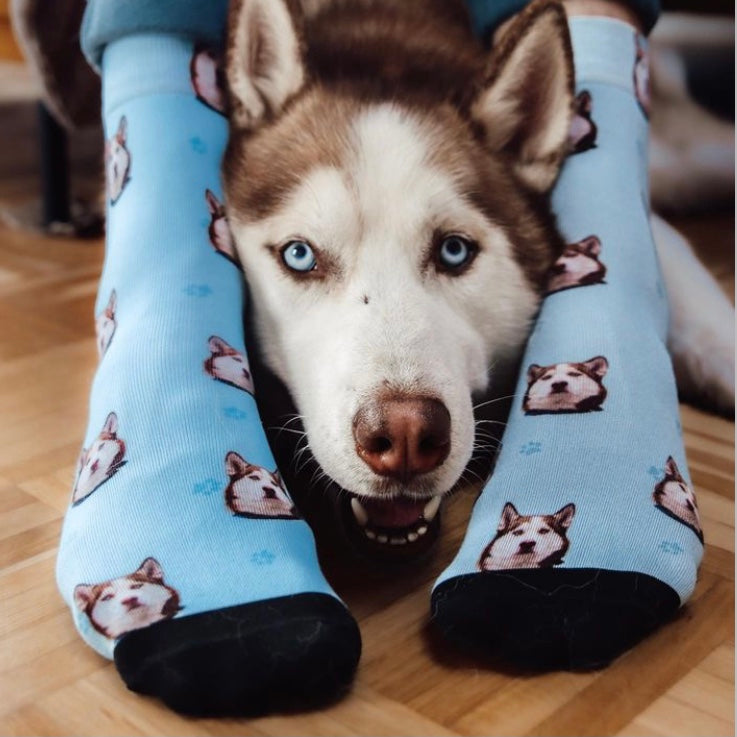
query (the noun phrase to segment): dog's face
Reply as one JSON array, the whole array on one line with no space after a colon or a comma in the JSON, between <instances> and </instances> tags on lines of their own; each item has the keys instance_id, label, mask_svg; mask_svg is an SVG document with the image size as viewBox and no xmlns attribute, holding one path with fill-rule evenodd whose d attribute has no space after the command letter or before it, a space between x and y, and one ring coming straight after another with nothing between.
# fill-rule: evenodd
<instances>
[{"instance_id":1,"label":"dog's face","mask_svg":"<svg viewBox=\"0 0 737 737\"><path fill-rule=\"evenodd\" d=\"M694 530L699 538L703 540L703 535L697 502L694 491L682 476L672 456L667 459L665 470L665 474L655 487L653 494L653 500L657 506Z\"/></svg>"},{"instance_id":2,"label":"dog's face","mask_svg":"<svg viewBox=\"0 0 737 737\"><path fill-rule=\"evenodd\" d=\"M210 357L204 361L204 371L215 379L244 390L252 394L254 390L253 382L246 357L218 336L211 336L207 342L211 353Z\"/></svg>"},{"instance_id":3,"label":"dog's face","mask_svg":"<svg viewBox=\"0 0 737 737\"><path fill-rule=\"evenodd\" d=\"M528 387L523 402L523 409L528 414L577 412L586 412L599 409L604 401L607 393L602 381L608 369L608 362L602 355L580 363L561 363L544 366L533 364L529 366L527 375Z\"/></svg>"},{"instance_id":4,"label":"dog's face","mask_svg":"<svg viewBox=\"0 0 737 737\"><path fill-rule=\"evenodd\" d=\"M116 328L116 324L115 314L117 298L115 289L110 294L108 303L103 311L97 316L95 324L98 352L100 358L104 355L109 346Z\"/></svg>"},{"instance_id":5,"label":"dog's face","mask_svg":"<svg viewBox=\"0 0 737 737\"><path fill-rule=\"evenodd\" d=\"M126 147L127 133L127 120L124 115L120 121L116 133L106 142L105 151L105 157L108 193L111 204L115 204L119 198L129 178L131 159L130 154Z\"/></svg>"},{"instance_id":6,"label":"dog's face","mask_svg":"<svg viewBox=\"0 0 737 737\"><path fill-rule=\"evenodd\" d=\"M226 473L230 480L225 492L226 505L234 514L248 517L263 518L296 519L298 515L292 501L288 495L277 472L270 472L265 468L248 463L237 453L232 451L227 454L225 461Z\"/></svg>"},{"instance_id":7,"label":"dog's face","mask_svg":"<svg viewBox=\"0 0 737 737\"><path fill-rule=\"evenodd\" d=\"M198 99L209 107L218 112L223 113L227 107L222 82L222 72L221 61L213 49L199 45L196 45L190 63L190 75L192 86Z\"/></svg>"},{"instance_id":8,"label":"dog's face","mask_svg":"<svg viewBox=\"0 0 737 737\"><path fill-rule=\"evenodd\" d=\"M207 189L205 193L206 201L211 218L211 221L208 228L208 233L211 244L216 251L237 265L238 262L234 244L228 223L224 207L211 190Z\"/></svg>"},{"instance_id":9,"label":"dog's face","mask_svg":"<svg viewBox=\"0 0 737 737\"><path fill-rule=\"evenodd\" d=\"M606 274L606 268L599 258L602 246L597 236L590 236L580 241L567 245L564 252L555 262L550 270L548 285L548 294L579 286L594 284L603 282Z\"/></svg>"},{"instance_id":10,"label":"dog's face","mask_svg":"<svg viewBox=\"0 0 737 737\"><path fill-rule=\"evenodd\" d=\"M471 456L474 440L473 395L487 390L491 366L515 359L536 311L545 276L559 246L545 198L565 152L572 92L565 21L557 13L543 12L511 32L504 52L488 61L467 32L455 47L445 26L425 31L438 35L428 46L446 68L462 64L454 81L460 88L434 98L432 74L420 93L402 79L403 57L383 66L388 94L367 77L331 78L333 43L341 45L338 3L331 18L294 18L292 2L258 0L233 5L227 69L231 102L231 134L224 167L228 216L240 259L248 276L260 347L269 368L287 385L302 417L310 449L323 471L342 488L371 502L353 507L359 526L395 529L404 544L419 527L429 498L447 492L457 482ZM257 43L270 51L256 60L251 52ZM387 500L394 514L378 508L378 498ZM408 63L421 63L421 55L407 51ZM374 534L390 542L392 534Z\"/></svg>"},{"instance_id":11,"label":"dog's face","mask_svg":"<svg viewBox=\"0 0 737 737\"><path fill-rule=\"evenodd\" d=\"M561 564L569 545L567 534L575 513L575 504L568 504L553 514L543 515L520 515L512 503L507 502L503 509L496 536L483 552L478 563L480 570L536 568L548 567Z\"/></svg>"},{"instance_id":12,"label":"dog's face","mask_svg":"<svg viewBox=\"0 0 737 737\"><path fill-rule=\"evenodd\" d=\"M110 413L106 419L103 429L89 448L83 449L79 457L76 481L74 486L72 502L76 504L84 500L102 484L109 479L124 465L125 447L124 441L117 436L118 422L116 413Z\"/></svg>"},{"instance_id":13,"label":"dog's face","mask_svg":"<svg viewBox=\"0 0 737 737\"><path fill-rule=\"evenodd\" d=\"M636 36L636 54L633 75L636 98L644 114L649 117L651 104L649 71L650 67L648 50L638 33Z\"/></svg>"},{"instance_id":14,"label":"dog's face","mask_svg":"<svg viewBox=\"0 0 737 737\"><path fill-rule=\"evenodd\" d=\"M130 631L149 626L156 622L173 617L180 610L178 593L164 583L163 572L158 562L152 558L147 558L134 573L97 584L80 584L75 587L74 599L79 610L86 614L96 630L106 637L115 639Z\"/></svg>"}]
</instances>

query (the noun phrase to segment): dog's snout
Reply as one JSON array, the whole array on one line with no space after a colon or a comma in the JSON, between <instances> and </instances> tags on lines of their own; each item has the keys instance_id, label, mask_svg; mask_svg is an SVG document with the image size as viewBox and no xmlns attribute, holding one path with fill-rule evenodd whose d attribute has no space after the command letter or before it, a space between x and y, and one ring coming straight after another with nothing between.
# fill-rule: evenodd
<instances>
[{"instance_id":1,"label":"dog's snout","mask_svg":"<svg viewBox=\"0 0 737 737\"><path fill-rule=\"evenodd\" d=\"M535 541L525 541L519 544L519 553L531 553L535 546Z\"/></svg>"},{"instance_id":2,"label":"dog's snout","mask_svg":"<svg viewBox=\"0 0 737 737\"><path fill-rule=\"evenodd\" d=\"M369 403L360 409L354 417L353 430L358 456L377 474L396 478L405 483L418 475L430 472L441 465L449 455L451 422L450 413L443 403L436 399L409 395L396 395L390 398Z\"/></svg>"},{"instance_id":3,"label":"dog's snout","mask_svg":"<svg viewBox=\"0 0 737 737\"><path fill-rule=\"evenodd\" d=\"M568 385L567 381L559 381L551 383L551 388L553 392L563 392L567 389L567 385Z\"/></svg>"}]
</instances>

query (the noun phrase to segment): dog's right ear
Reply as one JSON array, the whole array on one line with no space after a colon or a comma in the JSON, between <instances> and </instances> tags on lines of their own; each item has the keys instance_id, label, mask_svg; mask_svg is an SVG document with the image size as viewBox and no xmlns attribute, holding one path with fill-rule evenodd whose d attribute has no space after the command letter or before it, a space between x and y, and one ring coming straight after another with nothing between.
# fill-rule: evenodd
<instances>
[{"instance_id":1,"label":"dog's right ear","mask_svg":"<svg viewBox=\"0 0 737 737\"><path fill-rule=\"evenodd\" d=\"M592 235L579 242L579 244L588 255L593 256L598 256L601 251L601 244L600 239L596 236Z\"/></svg>"},{"instance_id":2,"label":"dog's right ear","mask_svg":"<svg viewBox=\"0 0 737 737\"><path fill-rule=\"evenodd\" d=\"M212 354L223 354L227 353L230 348L229 344L221 338L217 336L211 336L208 340L208 347Z\"/></svg>"},{"instance_id":3,"label":"dog's right ear","mask_svg":"<svg viewBox=\"0 0 737 737\"><path fill-rule=\"evenodd\" d=\"M546 367L541 366L537 364L532 364L528 367L527 374L527 378L528 384L532 384L545 373Z\"/></svg>"},{"instance_id":4,"label":"dog's right ear","mask_svg":"<svg viewBox=\"0 0 737 737\"><path fill-rule=\"evenodd\" d=\"M94 600L94 585L80 584L75 587L73 595L75 604L81 612L85 612L89 604L91 604Z\"/></svg>"},{"instance_id":5,"label":"dog's right ear","mask_svg":"<svg viewBox=\"0 0 737 737\"><path fill-rule=\"evenodd\" d=\"M205 193L206 200L210 214L216 217L222 214L222 205L212 191L208 188Z\"/></svg>"},{"instance_id":6,"label":"dog's right ear","mask_svg":"<svg viewBox=\"0 0 737 737\"><path fill-rule=\"evenodd\" d=\"M225 467L226 475L230 478L234 477L238 479L245 476L253 466L246 461L236 451L231 451L227 453L225 460Z\"/></svg>"},{"instance_id":7,"label":"dog's right ear","mask_svg":"<svg viewBox=\"0 0 737 737\"><path fill-rule=\"evenodd\" d=\"M666 476L674 478L681 478L681 474L673 457L669 456L666 462L665 467L665 472Z\"/></svg>"},{"instance_id":8,"label":"dog's right ear","mask_svg":"<svg viewBox=\"0 0 737 737\"><path fill-rule=\"evenodd\" d=\"M486 76L470 108L471 117L483 129L486 144L492 152L507 155L514 172L525 185L537 192L548 192L553 185L568 149L568 139L573 107L574 89L573 57L565 12L561 4L552 0L536 0L517 15L493 50Z\"/></svg>"},{"instance_id":9,"label":"dog's right ear","mask_svg":"<svg viewBox=\"0 0 737 737\"><path fill-rule=\"evenodd\" d=\"M498 531L501 532L508 530L511 526L520 516L517 510L512 503L508 502L504 505L498 527Z\"/></svg>"},{"instance_id":10,"label":"dog's right ear","mask_svg":"<svg viewBox=\"0 0 737 737\"><path fill-rule=\"evenodd\" d=\"M302 55L302 42L300 30L302 19L299 3L289 0L236 0L231 3L228 20L228 35L226 55L226 73L231 105L230 118L236 127L253 130L264 121L278 114L288 100L301 89L305 82L306 73Z\"/></svg>"},{"instance_id":11,"label":"dog's right ear","mask_svg":"<svg viewBox=\"0 0 737 737\"><path fill-rule=\"evenodd\" d=\"M116 436L118 429L118 420L117 416L115 412L110 412L105 421L104 425L102 429L102 433L110 435L114 437Z\"/></svg>"}]
</instances>

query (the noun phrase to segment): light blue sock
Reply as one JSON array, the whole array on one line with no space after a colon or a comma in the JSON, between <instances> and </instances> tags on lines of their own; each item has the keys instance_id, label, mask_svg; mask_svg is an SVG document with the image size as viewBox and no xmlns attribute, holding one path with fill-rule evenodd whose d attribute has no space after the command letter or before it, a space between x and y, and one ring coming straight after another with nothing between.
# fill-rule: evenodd
<instances>
[{"instance_id":1,"label":"light blue sock","mask_svg":"<svg viewBox=\"0 0 737 737\"><path fill-rule=\"evenodd\" d=\"M176 709L192 713L258 712L331 697L350 682L361 649L357 626L324 578L318 566L312 532L296 512L278 474L256 410L243 333L243 277L233 258L220 201L220 161L227 135L226 119L217 112L218 100L206 83L196 94L190 77L193 44L174 36L142 35L123 38L107 47L103 61L104 121L106 130L109 208L106 258L96 308L100 362L92 387L89 421L71 506L65 520L58 562L58 585L86 642L115 663L130 688L160 696ZM207 81L210 61L203 57L194 66Z\"/></svg>"},{"instance_id":2,"label":"light blue sock","mask_svg":"<svg viewBox=\"0 0 737 737\"><path fill-rule=\"evenodd\" d=\"M581 114L571 129L577 153L568 159L554 193L554 206L564 238L571 244L550 275L550 289L529 343L495 473L475 505L467 533L457 557L436 583L432 599L433 620L450 640L473 651L499 654L527 665L547 667L595 667L607 663L667 618L692 593L704 546L680 431L676 389L665 341L668 317L666 298L649 226L647 175L647 62L644 42L626 23L600 18L576 18L570 21Z\"/></svg>"}]
</instances>

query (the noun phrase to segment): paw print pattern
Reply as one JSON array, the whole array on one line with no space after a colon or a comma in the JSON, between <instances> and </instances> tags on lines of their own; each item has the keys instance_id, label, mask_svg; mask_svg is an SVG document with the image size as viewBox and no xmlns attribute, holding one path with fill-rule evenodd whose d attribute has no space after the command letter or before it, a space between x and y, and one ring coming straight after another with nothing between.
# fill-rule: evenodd
<instances>
[{"instance_id":1,"label":"paw print pattern","mask_svg":"<svg viewBox=\"0 0 737 737\"><path fill-rule=\"evenodd\" d=\"M258 566L262 566L271 565L276 558L275 554L268 550L263 550L253 553L250 558L251 563Z\"/></svg>"},{"instance_id":2,"label":"paw print pattern","mask_svg":"<svg viewBox=\"0 0 737 737\"><path fill-rule=\"evenodd\" d=\"M209 297L213 292L212 288L206 284L189 284L182 290L187 296L201 298Z\"/></svg>"},{"instance_id":3,"label":"paw print pattern","mask_svg":"<svg viewBox=\"0 0 737 737\"><path fill-rule=\"evenodd\" d=\"M193 489L193 494L198 495L209 496L220 491L221 486L218 480L211 477L194 484Z\"/></svg>"},{"instance_id":4,"label":"paw print pattern","mask_svg":"<svg viewBox=\"0 0 737 737\"><path fill-rule=\"evenodd\" d=\"M684 552L683 548L676 542L662 540L658 546L658 548L660 551L670 555L679 555Z\"/></svg>"},{"instance_id":5,"label":"paw print pattern","mask_svg":"<svg viewBox=\"0 0 737 737\"><path fill-rule=\"evenodd\" d=\"M519 453L527 456L541 452L542 448L542 443L538 441L529 441L520 447Z\"/></svg>"}]
</instances>

